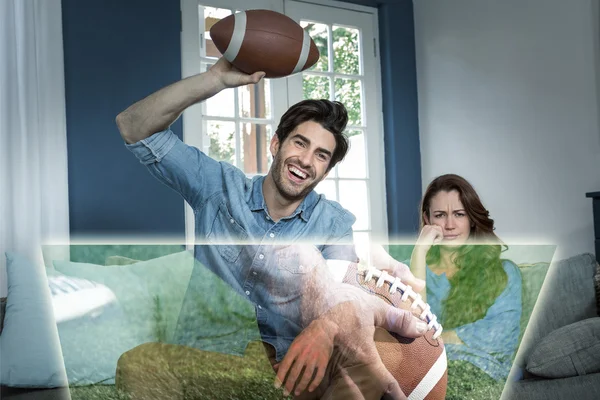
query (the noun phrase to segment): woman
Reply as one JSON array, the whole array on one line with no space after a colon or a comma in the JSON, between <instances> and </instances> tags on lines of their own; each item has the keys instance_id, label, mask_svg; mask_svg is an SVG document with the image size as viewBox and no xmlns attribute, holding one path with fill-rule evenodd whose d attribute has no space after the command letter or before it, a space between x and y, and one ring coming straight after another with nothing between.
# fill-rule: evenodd
<instances>
[{"instance_id":1,"label":"woman","mask_svg":"<svg viewBox=\"0 0 600 400\"><path fill-rule=\"evenodd\" d=\"M444 327L442 334L449 360L463 360L474 364L495 379L507 378L519 339L521 308L521 279L519 269L510 261L501 259L502 244L494 232L494 223L473 187L462 177L449 173L434 179L427 188L420 207L421 231L411 257L411 269L417 278L424 278L426 282L426 292L423 296Z\"/></svg>"}]
</instances>

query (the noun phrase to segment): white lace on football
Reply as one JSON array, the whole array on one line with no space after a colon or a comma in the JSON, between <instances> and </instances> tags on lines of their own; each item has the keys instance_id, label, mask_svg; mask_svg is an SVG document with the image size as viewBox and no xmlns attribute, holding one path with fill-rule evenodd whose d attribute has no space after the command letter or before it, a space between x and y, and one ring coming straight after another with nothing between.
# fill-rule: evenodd
<instances>
[{"instance_id":1,"label":"white lace on football","mask_svg":"<svg viewBox=\"0 0 600 400\"><path fill-rule=\"evenodd\" d=\"M420 319L428 323L427 328L430 329L436 329L432 339L436 339L441 335L443 328L439 322L437 322L437 317L432 313L428 304L422 301L421 295L413 291L411 286L402 283L401 279L390 275L386 272L373 267L370 267L366 272L365 281L369 281L374 278L377 278L376 287L381 287L386 283L390 284L390 288L389 292L393 293L399 290L402 294L401 299L404 303L410 296L412 300L411 310L415 310L418 306L421 310Z\"/></svg>"}]
</instances>

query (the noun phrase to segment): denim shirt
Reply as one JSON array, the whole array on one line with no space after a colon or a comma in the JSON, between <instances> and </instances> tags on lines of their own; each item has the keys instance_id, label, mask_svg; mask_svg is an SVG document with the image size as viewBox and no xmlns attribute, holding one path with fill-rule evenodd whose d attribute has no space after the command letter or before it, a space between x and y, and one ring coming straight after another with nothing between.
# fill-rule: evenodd
<instances>
[{"instance_id":1,"label":"denim shirt","mask_svg":"<svg viewBox=\"0 0 600 400\"><path fill-rule=\"evenodd\" d=\"M352 245L352 226L356 218L337 203L311 191L291 215L274 222L269 215L262 190L265 176L256 176L249 180L241 170L225 162L217 162L194 147L185 144L168 129L131 145L126 145L159 181L178 192L192 208L195 216L195 256L199 263L194 269L181 312L176 335L178 343L202 349L221 351L237 354L243 353L248 341L256 339L246 317L237 320L236 304L242 303L239 294L254 304L259 329L263 340L274 346L278 362L282 359L293 340L303 328L299 312L305 268L298 262L280 260L276 249L285 243L306 242L318 243L317 247L325 259L358 260ZM207 303L233 312L226 318L217 315L204 321L196 316ZM212 272L236 291L231 296L221 293L215 301L215 289L219 284L209 278ZM210 312L218 315L214 307ZM203 315L210 311L202 309Z\"/></svg>"},{"instance_id":2,"label":"denim shirt","mask_svg":"<svg viewBox=\"0 0 600 400\"><path fill-rule=\"evenodd\" d=\"M483 319L455 328L455 332L464 344L445 344L448 360L462 360L467 361L478 367L496 380L503 379L508 376L518 344L520 330L521 304L521 292L522 284L520 272L517 266L509 260L503 260L502 264L508 278L506 287L487 311ZM448 296L451 285L445 273L438 275L434 273L427 266L426 279L427 301L433 313L439 317L443 316L443 302Z\"/></svg>"}]
</instances>

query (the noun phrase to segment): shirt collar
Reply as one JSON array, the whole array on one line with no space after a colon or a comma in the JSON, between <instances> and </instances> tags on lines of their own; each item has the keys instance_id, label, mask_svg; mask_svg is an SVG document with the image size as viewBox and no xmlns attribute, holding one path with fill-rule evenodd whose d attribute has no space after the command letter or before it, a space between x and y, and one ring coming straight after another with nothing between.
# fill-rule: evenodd
<instances>
[{"instance_id":1,"label":"shirt collar","mask_svg":"<svg viewBox=\"0 0 600 400\"><path fill-rule=\"evenodd\" d=\"M252 191L249 203L251 211L259 211L263 210L268 214L268 210L265 201L263 191L263 183L266 176L256 176L252 178ZM307 223L319 199L319 196L313 189L303 200L292 215L283 219L290 219L298 216Z\"/></svg>"}]
</instances>

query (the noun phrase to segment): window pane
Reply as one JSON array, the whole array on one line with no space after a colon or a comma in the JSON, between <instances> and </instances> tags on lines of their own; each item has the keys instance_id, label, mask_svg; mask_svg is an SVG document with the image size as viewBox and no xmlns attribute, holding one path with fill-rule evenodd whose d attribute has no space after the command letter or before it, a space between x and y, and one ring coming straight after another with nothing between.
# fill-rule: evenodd
<instances>
[{"instance_id":1,"label":"window pane","mask_svg":"<svg viewBox=\"0 0 600 400\"><path fill-rule=\"evenodd\" d=\"M334 59L334 72L358 75L360 73L359 68L360 64L359 55L359 33L358 29L347 28L334 25L332 30Z\"/></svg>"},{"instance_id":2,"label":"window pane","mask_svg":"<svg viewBox=\"0 0 600 400\"><path fill-rule=\"evenodd\" d=\"M320 194L324 194L327 199L337 201L337 197L336 193L335 182L334 180L330 180L326 179L322 181L315 187L315 191Z\"/></svg>"},{"instance_id":3,"label":"window pane","mask_svg":"<svg viewBox=\"0 0 600 400\"><path fill-rule=\"evenodd\" d=\"M346 132L349 138L350 144L350 149L342 162L338 166L338 177L355 178L367 178L366 171L365 147L364 132L361 130L351 130Z\"/></svg>"},{"instance_id":4,"label":"window pane","mask_svg":"<svg viewBox=\"0 0 600 400\"><path fill-rule=\"evenodd\" d=\"M206 57L215 57L217 58L221 56L221 54L215 46L210 36L210 30L213 25L221 19L231 14L231 11L227 9L216 8L212 7L204 7L204 14L205 30L204 35L205 41Z\"/></svg>"},{"instance_id":5,"label":"window pane","mask_svg":"<svg viewBox=\"0 0 600 400\"><path fill-rule=\"evenodd\" d=\"M230 117L235 117L235 104L234 100L235 92L235 88L230 88L222 91L203 102L205 109L205 116ZM206 71L214 64L204 64L202 70Z\"/></svg>"},{"instance_id":6,"label":"window pane","mask_svg":"<svg viewBox=\"0 0 600 400\"><path fill-rule=\"evenodd\" d=\"M305 21L301 21L300 25L306 30L313 40L318 49L320 54L320 58L314 66L308 70L323 71L329 71L328 52L328 26L324 24L314 23Z\"/></svg>"},{"instance_id":7,"label":"window pane","mask_svg":"<svg viewBox=\"0 0 600 400\"><path fill-rule=\"evenodd\" d=\"M240 107L240 116L246 118L270 118L271 114L271 99L270 80L264 79L257 84L253 85L245 85L238 88Z\"/></svg>"},{"instance_id":8,"label":"window pane","mask_svg":"<svg viewBox=\"0 0 600 400\"><path fill-rule=\"evenodd\" d=\"M369 213L367 195L367 188L366 181L339 181L340 204L355 215L356 219L353 229L358 230L369 230Z\"/></svg>"},{"instance_id":9,"label":"window pane","mask_svg":"<svg viewBox=\"0 0 600 400\"><path fill-rule=\"evenodd\" d=\"M303 89L304 99L330 99L330 81L329 77L313 76L304 73L303 78Z\"/></svg>"},{"instance_id":10,"label":"window pane","mask_svg":"<svg viewBox=\"0 0 600 400\"><path fill-rule=\"evenodd\" d=\"M244 123L240 123L242 141L241 145L243 150L241 155L243 170L246 174L266 174L270 165L270 161L268 156L269 152L269 145L272 134L272 129L271 125L264 124Z\"/></svg>"},{"instance_id":11,"label":"window pane","mask_svg":"<svg viewBox=\"0 0 600 400\"><path fill-rule=\"evenodd\" d=\"M235 125L233 122L213 121L207 121L207 135L210 140L208 155L218 161L225 161L235 165Z\"/></svg>"},{"instance_id":12,"label":"window pane","mask_svg":"<svg viewBox=\"0 0 600 400\"><path fill-rule=\"evenodd\" d=\"M362 98L361 81L359 80L351 79L335 78L335 100L342 102L347 108L349 117L348 122L349 125L362 125Z\"/></svg>"}]
</instances>

